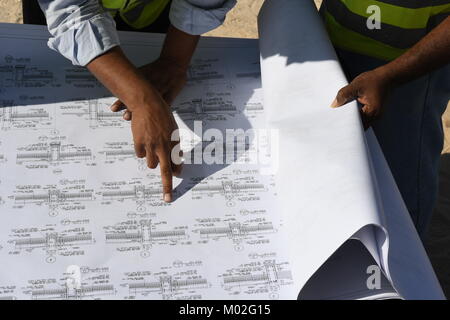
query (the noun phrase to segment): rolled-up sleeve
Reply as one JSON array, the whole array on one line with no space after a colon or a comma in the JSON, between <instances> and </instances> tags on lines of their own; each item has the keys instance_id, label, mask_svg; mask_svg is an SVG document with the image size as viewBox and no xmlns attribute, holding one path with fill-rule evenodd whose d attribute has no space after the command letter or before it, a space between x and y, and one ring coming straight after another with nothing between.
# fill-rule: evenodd
<instances>
[{"instance_id":1,"label":"rolled-up sleeve","mask_svg":"<svg viewBox=\"0 0 450 320\"><path fill-rule=\"evenodd\" d=\"M48 46L70 60L75 65L85 66L96 57L119 45L119 40L114 21L111 15L103 9L98 0L39 0L40 5L45 14L47 21L48 29L52 36L48 42Z\"/></svg>"},{"instance_id":2,"label":"rolled-up sleeve","mask_svg":"<svg viewBox=\"0 0 450 320\"><path fill-rule=\"evenodd\" d=\"M215 29L223 23L228 12L236 4L236 0L173 0L170 12L170 21L173 26L180 30L193 35L199 35Z\"/></svg>"}]
</instances>

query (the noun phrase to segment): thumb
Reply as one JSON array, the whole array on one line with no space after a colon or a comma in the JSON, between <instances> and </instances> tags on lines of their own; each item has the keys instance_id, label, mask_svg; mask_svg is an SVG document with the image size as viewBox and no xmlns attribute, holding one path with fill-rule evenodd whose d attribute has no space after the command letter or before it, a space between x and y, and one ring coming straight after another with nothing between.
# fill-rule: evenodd
<instances>
[{"instance_id":1,"label":"thumb","mask_svg":"<svg viewBox=\"0 0 450 320\"><path fill-rule=\"evenodd\" d=\"M349 102L357 98L358 96L358 90L352 83L348 85L339 90L335 99L330 106L332 108L337 108L348 103Z\"/></svg>"}]
</instances>

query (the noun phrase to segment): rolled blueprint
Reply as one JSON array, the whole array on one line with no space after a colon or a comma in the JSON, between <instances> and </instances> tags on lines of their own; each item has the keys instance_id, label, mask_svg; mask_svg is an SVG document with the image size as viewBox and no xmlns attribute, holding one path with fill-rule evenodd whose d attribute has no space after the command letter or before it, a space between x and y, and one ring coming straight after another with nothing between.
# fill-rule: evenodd
<instances>
[{"instance_id":1,"label":"rolled blueprint","mask_svg":"<svg viewBox=\"0 0 450 320\"><path fill-rule=\"evenodd\" d=\"M299 291L326 260L349 238L359 239L371 254L395 289L403 298L422 299L439 299L444 297L441 289L375 138L372 132L368 133L369 141L368 145L359 117L356 102L335 110L329 107L339 89L347 84L346 80L313 1L301 0L267 0L260 11L259 20L261 67L265 106L270 126L279 132L279 169L277 173L277 181L282 204L281 211L288 230L289 249L293 265L293 273ZM334 270L338 278L340 270Z\"/></svg>"}]
</instances>

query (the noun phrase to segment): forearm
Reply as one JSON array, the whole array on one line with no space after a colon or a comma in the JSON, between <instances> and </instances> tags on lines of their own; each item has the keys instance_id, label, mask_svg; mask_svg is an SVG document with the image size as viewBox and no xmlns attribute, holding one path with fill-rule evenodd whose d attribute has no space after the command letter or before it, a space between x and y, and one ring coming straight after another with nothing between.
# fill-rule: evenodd
<instances>
[{"instance_id":1,"label":"forearm","mask_svg":"<svg viewBox=\"0 0 450 320\"><path fill-rule=\"evenodd\" d=\"M450 61L450 17L448 17L413 47L398 58L378 69L395 84L402 84L413 80L449 63Z\"/></svg>"},{"instance_id":2,"label":"forearm","mask_svg":"<svg viewBox=\"0 0 450 320\"><path fill-rule=\"evenodd\" d=\"M91 61L87 66L90 71L116 96L122 101L133 114L131 125L136 156L140 158L146 157L148 167L153 169L160 165L163 189L163 199L167 202L172 201L172 174L179 172L180 166L172 162L171 153L175 145L179 143L179 139L173 139L173 133L178 129L174 118L167 105L156 90L133 65L125 56L120 47L116 47Z\"/></svg>"},{"instance_id":3,"label":"forearm","mask_svg":"<svg viewBox=\"0 0 450 320\"><path fill-rule=\"evenodd\" d=\"M138 106L153 98L158 94L132 63L125 56L120 47L115 47L106 53L98 57L90 62L87 67L96 77L100 82L125 104L126 104L131 111Z\"/></svg>"},{"instance_id":4,"label":"forearm","mask_svg":"<svg viewBox=\"0 0 450 320\"><path fill-rule=\"evenodd\" d=\"M195 35L191 35L180 30L179 30L171 25L168 30L164 44L161 52L160 59L165 59L170 61L185 69L188 67L195 50L200 37L201 36Z\"/></svg>"}]
</instances>

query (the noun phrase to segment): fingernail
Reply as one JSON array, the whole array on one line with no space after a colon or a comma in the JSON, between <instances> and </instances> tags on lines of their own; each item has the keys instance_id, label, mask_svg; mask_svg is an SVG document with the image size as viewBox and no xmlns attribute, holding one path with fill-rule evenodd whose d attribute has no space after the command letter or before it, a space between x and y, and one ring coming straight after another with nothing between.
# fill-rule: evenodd
<instances>
[{"instance_id":1,"label":"fingernail","mask_svg":"<svg viewBox=\"0 0 450 320\"><path fill-rule=\"evenodd\" d=\"M334 99L331 105L329 106L332 108L336 108L338 106L337 99Z\"/></svg>"},{"instance_id":2,"label":"fingernail","mask_svg":"<svg viewBox=\"0 0 450 320\"><path fill-rule=\"evenodd\" d=\"M165 193L163 199L164 197L164 201L168 203L172 201L172 195L169 193Z\"/></svg>"}]
</instances>

